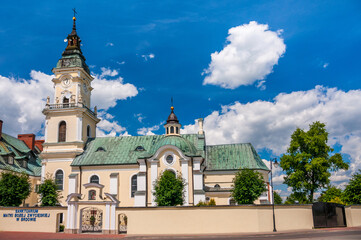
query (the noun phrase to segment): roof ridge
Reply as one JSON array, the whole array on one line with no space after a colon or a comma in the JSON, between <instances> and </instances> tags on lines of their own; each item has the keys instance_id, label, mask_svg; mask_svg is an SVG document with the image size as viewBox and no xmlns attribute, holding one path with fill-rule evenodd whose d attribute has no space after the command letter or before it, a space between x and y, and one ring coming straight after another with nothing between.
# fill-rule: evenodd
<instances>
[{"instance_id":1,"label":"roof ridge","mask_svg":"<svg viewBox=\"0 0 361 240\"><path fill-rule=\"evenodd\" d=\"M206 147L223 146L232 145L247 145L245 144L253 145L249 142L246 143L232 143L222 144L208 145Z\"/></svg>"}]
</instances>

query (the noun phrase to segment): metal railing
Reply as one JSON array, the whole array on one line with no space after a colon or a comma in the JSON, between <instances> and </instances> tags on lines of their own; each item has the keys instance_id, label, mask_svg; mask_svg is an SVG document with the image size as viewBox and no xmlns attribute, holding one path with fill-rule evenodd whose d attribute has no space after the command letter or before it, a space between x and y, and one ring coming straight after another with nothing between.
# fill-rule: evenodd
<instances>
[{"instance_id":1,"label":"metal railing","mask_svg":"<svg viewBox=\"0 0 361 240\"><path fill-rule=\"evenodd\" d=\"M46 104L45 108L50 110L59 109L79 108L83 108L87 109L88 112L94 116L97 116L97 113L94 112L82 103L60 103L56 104Z\"/></svg>"}]
</instances>

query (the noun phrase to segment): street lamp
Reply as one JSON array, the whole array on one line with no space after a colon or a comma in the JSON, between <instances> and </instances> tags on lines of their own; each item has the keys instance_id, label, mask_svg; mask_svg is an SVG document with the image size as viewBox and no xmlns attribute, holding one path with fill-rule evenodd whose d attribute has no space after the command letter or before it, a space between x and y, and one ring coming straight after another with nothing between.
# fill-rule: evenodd
<instances>
[{"instance_id":1,"label":"street lamp","mask_svg":"<svg viewBox=\"0 0 361 240\"><path fill-rule=\"evenodd\" d=\"M272 163L274 162L276 168L278 164L277 159L278 158L272 158L274 159L270 159L270 164L271 176L271 180L272 196L272 202L273 218L273 232L277 232L275 224L275 219L274 202L274 196L273 181L272 166L273 164Z\"/></svg>"}]
</instances>

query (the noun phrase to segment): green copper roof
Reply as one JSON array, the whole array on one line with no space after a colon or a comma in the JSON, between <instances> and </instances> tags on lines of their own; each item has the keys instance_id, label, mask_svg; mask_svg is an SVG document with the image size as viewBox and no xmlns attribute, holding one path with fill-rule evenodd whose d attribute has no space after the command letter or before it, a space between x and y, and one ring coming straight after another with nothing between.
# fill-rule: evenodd
<instances>
[{"instance_id":1,"label":"green copper roof","mask_svg":"<svg viewBox=\"0 0 361 240\"><path fill-rule=\"evenodd\" d=\"M244 143L242 144L230 144L222 145L206 146L206 154L207 158L206 163L206 170L237 170L241 168L255 169L259 169L268 170L267 166L263 162L253 147L250 143Z\"/></svg>"},{"instance_id":2,"label":"green copper roof","mask_svg":"<svg viewBox=\"0 0 361 240\"><path fill-rule=\"evenodd\" d=\"M24 172L29 175L34 176L41 176L41 159L37 155L37 154L32 151L27 146L24 142L18 139L4 133L2 133L0 140L0 169L4 169L13 171L18 172ZM9 156L14 157L14 164L10 164L6 161ZM21 161L27 160L27 166L28 167L24 168Z\"/></svg>"},{"instance_id":3,"label":"green copper roof","mask_svg":"<svg viewBox=\"0 0 361 240\"><path fill-rule=\"evenodd\" d=\"M166 136L158 141L157 143L152 146L149 152L150 156L151 155L155 154L157 150L163 146L167 145L171 145L175 146L181 150L185 155L189 156L193 156L197 155L197 150L193 143L180 136L176 136L174 135L172 136Z\"/></svg>"},{"instance_id":4,"label":"green copper roof","mask_svg":"<svg viewBox=\"0 0 361 240\"><path fill-rule=\"evenodd\" d=\"M149 136L130 136L108 137L101 137L89 140L83 153L75 158L71 165L74 166L108 165L125 164L137 164L137 159L152 156L160 147L168 144L173 145L181 149L185 154L196 155L200 155L199 152L195 146L198 142L198 138L196 134L185 134L180 136L181 137L175 136L155 135ZM136 150L140 146L145 150Z\"/></svg>"},{"instance_id":5,"label":"green copper roof","mask_svg":"<svg viewBox=\"0 0 361 240\"><path fill-rule=\"evenodd\" d=\"M205 158L206 170L237 170L241 168L259 169L268 170L268 169L250 143L242 144L233 144L210 146L205 146L205 140L204 135L190 134L183 134L179 136L151 135L153 136L131 136L109 137L102 137L89 140L83 153L75 158L71 165L76 166L109 165L132 164L137 164L137 160L143 158L148 158L154 155L158 149L163 146L170 145L177 146L186 156L201 156Z\"/></svg>"}]
</instances>

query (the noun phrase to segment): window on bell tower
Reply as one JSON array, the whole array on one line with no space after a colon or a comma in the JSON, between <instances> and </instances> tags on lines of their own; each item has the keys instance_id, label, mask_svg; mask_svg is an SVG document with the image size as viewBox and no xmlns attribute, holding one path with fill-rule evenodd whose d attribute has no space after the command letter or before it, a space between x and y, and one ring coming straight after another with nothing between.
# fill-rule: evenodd
<instances>
[{"instance_id":1,"label":"window on bell tower","mask_svg":"<svg viewBox=\"0 0 361 240\"><path fill-rule=\"evenodd\" d=\"M59 125L58 140L58 142L66 142L66 123L65 121L61 121Z\"/></svg>"},{"instance_id":2,"label":"window on bell tower","mask_svg":"<svg viewBox=\"0 0 361 240\"><path fill-rule=\"evenodd\" d=\"M91 129L89 125L87 127L87 137L90 138L91 136Z\"/></svg>"},{"instance_id":3,"label":"window on bell tower","mask_svg":"<svg viewBox=\"0 0 361 240\"><path fill-rule=\"evenodd\" d=\"M64 108L68 108L69 106L69 98L65 97L63 99L63 106Z\"/></svg>"}]
</instances>

